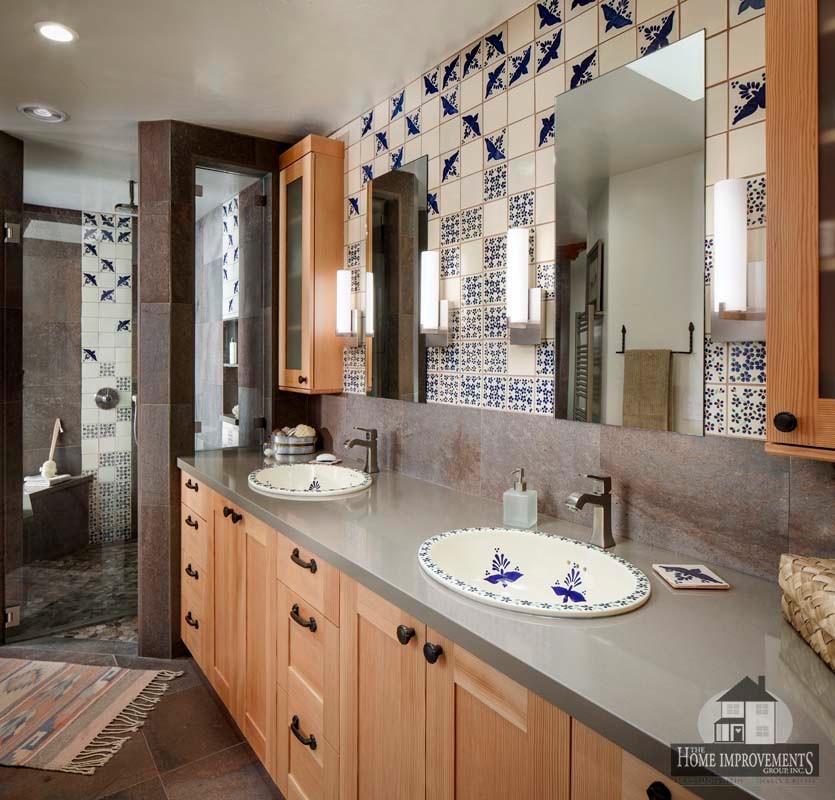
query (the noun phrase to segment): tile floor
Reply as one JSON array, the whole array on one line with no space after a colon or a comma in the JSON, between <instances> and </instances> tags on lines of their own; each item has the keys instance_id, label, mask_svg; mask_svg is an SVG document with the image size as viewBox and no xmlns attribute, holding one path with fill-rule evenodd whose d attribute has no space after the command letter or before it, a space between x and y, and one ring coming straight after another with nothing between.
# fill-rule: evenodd
<instances>
[{"instance_id":1,"label":"tile floor","mask_svg":"<svg viewBox=\"0 0 835 800\"><path fill-rule=\"evenodd\" d=\"M17 645L0 646L0 656L139 668L184 670L185 674L173 683L142 729L131 737L118 754L92 776L81 776L19 768L0 767L0 800L202 800L267 800L281 796L190 658L163 661L139 658L135 642L113 639L51 636Z\"/></svg>"}]
</instances>

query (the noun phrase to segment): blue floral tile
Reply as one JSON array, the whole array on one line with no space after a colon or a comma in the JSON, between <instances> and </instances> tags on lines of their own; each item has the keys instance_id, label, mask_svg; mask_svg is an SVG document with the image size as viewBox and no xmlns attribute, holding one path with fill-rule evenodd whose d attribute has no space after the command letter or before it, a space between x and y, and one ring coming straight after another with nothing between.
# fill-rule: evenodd
<instances>
[{"instance_id":1,"label":"blue floral tile","mask_svg":"<svg viewBox=\"0 0 835 800\"><path fill-rule=\"evenodd\" d=\"M485 341L483 344L483 372L487 373L502 374L507 373L507 342L503 341Z\"/></svg>"},{"instance_id":2,"label":"blue floral tile","mask_svg":"<svg viewBox=\"0 0 835 800\"><path fill-rule=\"evenodd\" d=\"M563 29L559 28L551 33L538 39L535 43L535 51L536 73L541 74L554 67L562 61L562 51Z\"/></svg>"},{"instance_id":3,"label":"blue floral tile","mask_svg":"<svg viewBox=\"0 0 835 800\"><path fill-rule=\"evenodd\" d=\"M443 372L457 372L459 368L459 345L456 343L452 343L440 349L440 362L439 369Z\"/></svg>"},{"instance_id":4,"label":"blue floral tile","mask_svg":"<svg viewBox=\"0 0 835 800\"><path fill-rule=\"evenodd\" d=\"M714 254L714 241L713 237L707 237L705 240L705 262L704 266L705 276L705 285L710 285L712 278Z\"/></svg>"},{"instance_id":5,"label":"blue floral tile","mask_svg":"<svg viewBox=\"0 0 835 800\"><path fill-rule=\"evenodd\" d=\"M450 309L449 314L449 338L453 341L458 341L461 337L460 319L461 309Z\"/></svg>"},{"instance_id":6,"label":"blue floral tile","mask_svg":"<svg viewBox=\"0 0 835 800\"><path fill-rule=\"evenodd\" d=\"M426 401L429 403L438 403L438 391L439 375L436 373L427 373L426 380Z\"/></svg>"},{"instance_id":7,"label":"blue floral tile","mask_svg":"<svg viewBox=\"0 0 835 800\"><path fill-rule=\"evenodd\" d=\"M462 114L461 119L461 129L462 142L465 143L472 141L480 137L482 132L481 129L480 112L476 111L471 111L470 113Z\"/></svg>"},{"instance_id":8,"label":"blue floral tile","mask_svg":"<svg viewBox=\"0 0 835 800\"><path fill-rule=\"evenodd\" d=\"M485 144L485 165L489 165L504 161L506 160L507 156L506 137L507 139L506 128L503 128L493 133L485 136L484 140Z\"/></svg>"},{"instance_id":9,"label":"blue floral tile","mask_svg":"<svg viewBox=\"0 0 835 800\"><path fill-rule=\"evenodd\" d=\"M760 384L765 386L766 378L766 342L732 342L729 346L728 369L728 383Z\"/></svg>"},{"instance_id":10,"label":"blue floral tile","mask_svg":"<svg viewBox=\"0 0 835 800\"><path fill-rule=\"evenodd\" d=\"M363 345L358 347L348 348L343 349L343 366L345 370L365 371L365 349Z\"/></svg>"},{"instance_id":11,"label":"blue floral tile","mask_svg":"<svg viewBox=\"0 0 835 800\"><path fill-rule=\"evenodd\" d=\"M441 156L442 171L441 178L442 183L461 177L461 166L460 151L456 150Z\"/></svg>"},{"instance_id":12,"label":"blue floral tile","mask_svg":"<svg viewBox=\"0 0 835 800\"><path fill-rule=\"evenodd\" d=\"M373 131L373 111L369 111L361 116L361 138L363 138Z\"/></svg>"},{"instance_id":13,"label":"blue floral tile","mask_svg":"<svg viewBox=\"0 0 835 800\"><path fill-rule=\"evenodd\" d=\"M347 252L346 265L348 268L359 267L361 263L361 249L362 243L358 242L347 245Z\"/></svg>"},{"instance_id":14,"label":"blue floral tile","mask_svg":"<svg viewBox=\"0 0 835 800\"><path fill-rule=\"evenodd\" d=\"M544 294L545 299L554 299L555 295L555 273L556 269L554 263L542 263L537 265L536 270L536 286L542 289Z\"/></svg>"},{"instance_id":15,"label":"blue floral tile","mask_svg":"<svg viewBox=\"0 0 835 800\"><path fill-rule=\"evenodd\" d=\"M505 306L489 306L484 308L484 313L483 334L485 339L503 339L507 337L508 328L507 323L507 314Z\"/></svg>"},{"instance_id":16,"label":"blue floral tile","mask_svg":"<svg viewBox=\"0 0 835 800\"><path fill-rule=\"evenodd\" d=\"M500 27L485 36L483 45L484 51L484 65L485 67L494 63L507 54L506 45L506 31L504 27Z\"/></svg>"},{"instance_id":17,"label":"blue floral tile","mask_svg":"<svg viewBox=\"0 0 835 800\"><path fill-rule=\"evenodd\" d=\"M535 413L542 414L553 415L555 411L554 396L554 382L553 378L537 378L535 381Z\"/></svg>"},{"instance_id":18,"label":"blue floral tile","mask_svg":"<svg viewBox=\"0 0 835 800\"><path fill-rule=\"evenodd\" d=\"M365 187L369 181L373 180L373 163L369 163L362 165L361 170L361 186Z\"/></svg>"},{"instance_id":19,"label":"blue floral tile","mask_svg":"<svg viewBox=\"0 0 835 800\"><path fill-rule=\"evenodd\" d=\"M470 341L466 342L462 342L460 348L460 355L459 368L461 372L468 373L477 373L481 371L482 357L482 343L477 341Z\"/></svg>"},{"instance_id":20,"label":"blue floral tile","mask_svg":"<svg viewBox=\"0 0 835 800\"><path fill-rule=\"evenodd\" d=\"M524 227L534 225L534 191L530 191L510 196L508 200L508 207L509 227Z\"/></svg>"},{"instance_id":21,"label":"blue floral tile","mask_svg":"<svg viewBox=\"0 0 835 800\"><path fill-rule=\"evenodd\" d=\"M599 72L599 65L597 55L597 49L590 51L568 63L566 71L566 77L569 82L569 88L574 89L589 82L598 76Z\"/></svg>"},{"instance_id":22,"label":"blue floral tile","mask_svg":"<svg viewBox=\"0 0 835 800\"><path fill-rule=\"evenodd\" d=\"M484 273L483 292L483 302L486 304L504 304L506 301L506 270L496 270Z\"/></svg>"},{"instance_id":23,"label":"blue floral tile","mask_svg":"<svg viewBox=\"0 0 835 800\"><path fill-rule=\"evenodd\" d=\"M704 378L705 382L714 383L724 383L727 378L727 344L720 342L714 342L709 335L705 335L704 350L704 367L705 373Z\"/></svg>"},{"instance_id":24,"label":"blue floral tile","mask_svg":"<svg viewBox=\"0 0 835 800\"><path fill-rule=\"evenodd\" d=\"M462 78L466 78L474 74L483 67L481 60L482 44L480 40L469 47L462 51L461 57L462 61L461 66L462 74Z\"/></svg>"},{"instance_id":25,"label":"blue floral tile","mask_svg":"<svg viewBox=\"0 0 835 800\"><path fill-rule=\"evenodd\" d=\"M405 90L402 90L391 97L390 119L394 120L403 115L404 111L405 94Z\"/></svg>"},{"instance_id":26,"label":"blue floral tile","mask_svg":"<svg viewBox=\"0 0 835 800\"><path fill-rule=\"evenodd\" d=\"M441 95L441 115L442 119L447 119L453 117L459 113L459 93L457 87Z\"/></svg>"},{"instance_id":27,"label":"blue floral tile","mask_svg":"<svg viewBox=\"0 0 835 800\"><path fill-rule=\"evenodd\" d=\"M408 139L420 134L421 132L421 112L419 107L413 111L408 113L406 116L405 129L406 127L406 138Z\"/></svg>"},{"instance_id":28,"label":"blue floral tile","mask_svg":"<svg viewBox=\"0 0 835 800\"><path fill-rule=\"evenodd\" d=\"M532 413L534 409L534 378L511 377L508 379L507 396L507 406L508 410Z\"/></svg>"},{"instance_id":29,"label":"blue floral tile","mask_svg":"<svg viewBox=\"0 0 835 800\"><path fill-rule=\"evenodd\" d=\"M674 8L638 26L638 34L639 52L641 56L650 54L678 40L678 21L677 12Z\"/></svg>"},{"instance_id":30,"label":"blue floral tile","mask_svg":"<svg viewBox=\"0 0 835 800\"><path fill-rule=\"evenodd\" d=\"M766 391L764 387L740 386L729 386L728 435L754 438L765 438L766 430Z\"/></svg>"},{"instance_id":31,"label":"blue floral tile","mask_svg":"<svg viewBox=\"0 0 835 800\"><path fill-rule=\"evenodd\" d=\"M482 309L479 307L461 308L459 317L460 325L460 335L461 339L480 339L482 334Z\"/></svg>"},{"instance_id":32,"label":"blue floral tile","mask_svg":"<svg viewBox=\"0 0 835 800\"><path fill-rule=\"evenodd\" d=\"M561 5L561 0L544 0L536 3L536 30L538 33L549 29L563 22L563 17ZM570 4L575 0L565 0Z\"/></svg>"},{"instance_id":33,"label":"blue floral tile","mask_svg":"<svg viewBox=\"0 0 835 800\"><path fill-rule=\"evenodd\" d=\"M441 357L441 352L442 348L436 347L426 347L426 362L427 370L436 372L440 369Z\"/></svg>"},{"instance_id":34,"label":"blue floral tile","mask_svg":"<svg viewBox=\"0 0 835 800\"><path fill-rule=\"evenodd\" d=\"M555 113L552 112L543 116L539 114L537 123L538 127L537 140L537 148L541 148L547 146L552 145L555 139Z\"/></svg>"},{"instance_id":35,"label":"blue floral tile","mask_svg":"<svg viewBox=\"0 0 835 800\"><path fill-rule=\"evenodd\" d=\"M750 178L747 180L747 223L748 227L760 227L766 225L766 175Z\"/></svg>"},{"instance_id":36,"label":"blue floral tile","mask_svg":"<svg viewBox=\"0 0 835 800\"><path fill-rule=\"evenodd\" d=\"M480 407L482 400L482 377L478 374L465 374L460 377L459 400L460 404L465 406Z\"/></svg>"},{"instance_id":37,"label":"blue floral tile","mask_svg":"<svg viewBox=\"0 0 835 800\"><path fill-rule=\"evenodd\" d=\"M458 243L460 238L460 213L453 214L441 217L440 244L444 246Z\"/></svg>"},{"instance_id":38,"label":"blue floral tile","mask_svg":"<svg viewBox=\"0 0 835 800\"><path fill-rule=\"evenodd\" d=\"M459 376L455 375L446 375L442 374L438 376L438 403L454 405L458 404L459 386Z\"/></svg>"},{"instance_id":39,"label":"blue floral tile","mask_svg":"<svg viewBox=\"0 0 835 800\"><path fill-rule=\"evenodd\" d=\"M460 271L460 248L456 246L441 249L440 260L440 274L442 278L449 278L459 275Z\"/></svg>"},{"instance_id":40,"label":"blue floral tile","mask_svg":"<svg viewBox=\"0 0 835 800\"><path fill-rule=\"evenodd\" d=\"M482 275L466 275L461 277L461 303L462 307L476 306L481 304L482 288Z\"/></svg>"},{"instance_id":41,"label":"blue floral tile","mask_svg":"<svg viewBox=\"0 0 835 800\"><path fill-rule=\"evenodd\" d=\"M343 390L345 393L358 394L365 394L366 376L364 371L357 371L351 370L344 372L343 378Z\"/></svg>"},{"instance_id":42,"label":"blue floral tile","mask_svg":"<svg viewBox=\"0 0 835 800\"><path fill-rule=\"evenodd\" d=\"M501 164L501 165L485 170L483 174L483 197L484 201L492 201L506 196L507 192L507 164Z\"/></svg>"},{"instance_id":43,"label":"blue floral tile","mask_svg":"<svg viewBox=\"0 0 835 800\"><path fill-rule=\"evenodd\" d=\"M502 269L506 267L507 245L507 239L506 234L501 234L484 238L484 256L483 261L485 269Z\"/></svg>"},{"instance_id":44,"label":"blue floral tile","mask_svg":"<svg viewBox=\"0 0 835 800\"><path fill-rule=\"evenodd\" d=\"M360 274L361 270L357 268L351 270L350 281L350 289L352 293L358 293L360 290Z\"/></svg>"},{"instance_id":45,"label":"blue floral tile","mask_svg":"<svg viewBox=\"0 0 835 800\"><path fill-rule=\"evenodd\" d=\"M447 62L441 66L441 89L445 90L450 87L459 82L460 78L460 71L461 61L460 54L456 54Z\"/></svg>"},{"instance_id":46,"label":"blue floral tile","mask_svg":"<svg viewBox=\"0 0 835 800\"><path fill-rule=\"evenodd\" d=\"M465 241L480 238L483 231L483 207L480 205L472 208L466 209L460 212L460 235L461 241Z\"/></svg>"},{"instance_id":47,"label":"blue floral tile","mask_svg":"<svg viewBox=\"0 0 835 800\"><path fill-rule=\"evenodd\" d=\"M484 99L486 100L496 96L506 90L507 86L507 62L503 60L492 65L486 68L483 73L484 85Z\"/></svg>"},{"instance_id":48,"label":"blue floral tile","mask_svg":"<svg viewBox=\"0 0 835 800\"><path fill-rule=\"evenodd\" d=\"M348 215L349 219L351 218L358 217L360 213L359 196L348 197Z\"/></svg>"},{"instance_id":49,"label":"blue floral tile","mask_svg":"<svg viewBox=\"0 0 835 800\"><path fill-rule=\"evenodd\" d=\"M430 219L439 215L439 209L438 192L427 192L427 212Z\"/></svg>"},{"instance_id":50,"label":"blue floral tile","mask_svg":"<svg viewBox=\"0 0 835 800\"><path fill-rule=\"evenodd\" d=\"M548 340L536 346L536 375L553 376L555 373L555 344L554 340Z\"/></svg>"},{"instance_id":51,"label":"blue floral tile","mask_svg":"<svg viewBox=\"0 0 835 800\"><path fill-rule=\"evenodd\" d=\"M727 387L722 384L705 384L704 397L704 429L706 434L715 435L725 435L726 429L727 407Z\"/></svg>"},{"instance_id":52,"label":"blue floral tile","mask_svg":"<svg viewBox=\"0 0 835 800\"><path fill-rule=\"evenodd\" d=\"M377 155L380 155L388 150L388 134L386 129L375 133L375 151Z\"/></svg>"},{"instance_id":53,"label":"blue floral tile","mask_svg":"<svg viewBox=\"0 0 835 800\"><path fill-rule=\"evenodd\" d=\"M439 68L437 67L424 74L423 79L423 96L425 100L439 93Z\"/></svg>"},{"instance_id":54,"label":"blue floral tile","mask_svg":"<svg viewBox=\"0 0 835 800\"><path fill-rule=\"evenodd\" d=\"M400 169L403 165L404 147L401 146L390 151L390 165L392 170Z\"/></svg>"},{"instance_id":55,"label":"blue floral tile","mask_svg":"<svg viewBox=\"0 0 835 800\"><path fill-rule=\"evenodd\" d=\"M765 120L766 108L766 75L765 70L758 70L731 80L729 87L729 129L733 129Z\"/></svg>"},{"instance_id":56,"label":"blue floral tile","mask_svg":"<svg viewBox=\"0 0 835 800\"><path fill-rule=\"evenodd\" d=\"M601 29L600 36L602 42L633 26L635 21L634 12L634 0L602 0L600 7L600 23Z\"/></svg>"},{"instance_id":57,"label":"blue floral tile","mask_svg":"<svg viewBox=\"0 0 835 800\"><path fill-rule=\"evenodd\" d=\"M506 409L507 385L508 380L506 377L492 376L484 376L482 383L482 407L497 409Z\"/></svg>"},{"instance_id":58,"label":"blue floral tile","mask_svg":"<svg viewBox=\"0 0 835 800\"><path fill-rule=\"evenodd\" d=\"M532 44L522 48L511 55L508 60L507 73L507 84L509 88L519 84L533 77L534 72L532 63Z\"/></svg>"}]
</instances>

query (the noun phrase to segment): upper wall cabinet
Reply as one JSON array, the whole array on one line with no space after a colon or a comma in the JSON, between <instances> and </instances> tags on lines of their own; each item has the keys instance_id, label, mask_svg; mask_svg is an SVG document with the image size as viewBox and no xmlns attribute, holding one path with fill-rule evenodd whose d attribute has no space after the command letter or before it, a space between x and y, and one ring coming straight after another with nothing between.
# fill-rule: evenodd
<instances>
[{"instance_id":1,"label":"upper wall cabinet","mask_svg":"<svg viewBox=\"0 0 835 800\"><path fill-rule=\"evenodd\" d=\"M336 274L342 263L344 230L342 210L344 143L310 134L280 156L280 211L278 305L279 313L278 389L309 394L338 393L342 392L342 342L336 334Z\"/></svg>"},{"instance_id":2,"label":"upper wall cabinet","mask_svg":"<svg viewBox=\"0 0 835 800\"><path fill-rule=\"evenodd\" d=\"M794 0L789 3L770 3L766 17L768 80L767 143L768 195L767 293L768 387L767 395L768 436L767 451L835 461L835 193L832 188L835 183L835 0Z\"/></svg>"}]
</instances>

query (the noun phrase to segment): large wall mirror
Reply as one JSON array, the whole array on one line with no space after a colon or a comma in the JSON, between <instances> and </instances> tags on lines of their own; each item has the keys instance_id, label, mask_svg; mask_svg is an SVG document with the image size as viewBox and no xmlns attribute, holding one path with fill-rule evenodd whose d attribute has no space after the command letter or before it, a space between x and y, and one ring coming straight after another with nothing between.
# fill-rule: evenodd
<instances>
[{"instance_id":1,"label":"large wall mirror","mask_svg":"<svg viewBox=\"0 0 835 800\"><path fill-rule=\"evenodd\" d=\"M427 249L427 184L428 158L424 156L369 182L367 191L368 227L366 262L366 291L373 295L373 305L365 307L371 319L367 319L366 356L367 395L416 402L425 401L425 345L419 333L419 318L420 254Z\"/></svg>"},{"instance_id":2,"label":"large wall mirror","mask_svg":"<svg viewBox=\"0 0 835 800\"><path fill-rule=\"evenodd\" d=\"M705 36L700 32L605 75L556 98L557 340L556 417L574 420L703 435L705 144Z\"/></svg>"}]
</instances>

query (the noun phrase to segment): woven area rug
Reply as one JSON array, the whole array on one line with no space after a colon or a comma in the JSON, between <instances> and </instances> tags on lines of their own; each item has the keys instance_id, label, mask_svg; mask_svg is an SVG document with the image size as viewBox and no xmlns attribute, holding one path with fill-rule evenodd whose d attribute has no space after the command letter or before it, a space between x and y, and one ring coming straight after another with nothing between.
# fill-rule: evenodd
<instances>
[{"instance_id":1,"label":"woven area rug","mask_svg":"<svg viewBox=\"0 0 835 800\"><path fill-rule=\"evenodd\" d=\"M166 691L171 680L182 672L143 670L0 658L0 764L89 775L108 761L143 724L148 714Z\"/></svg>"}]
</instances>

